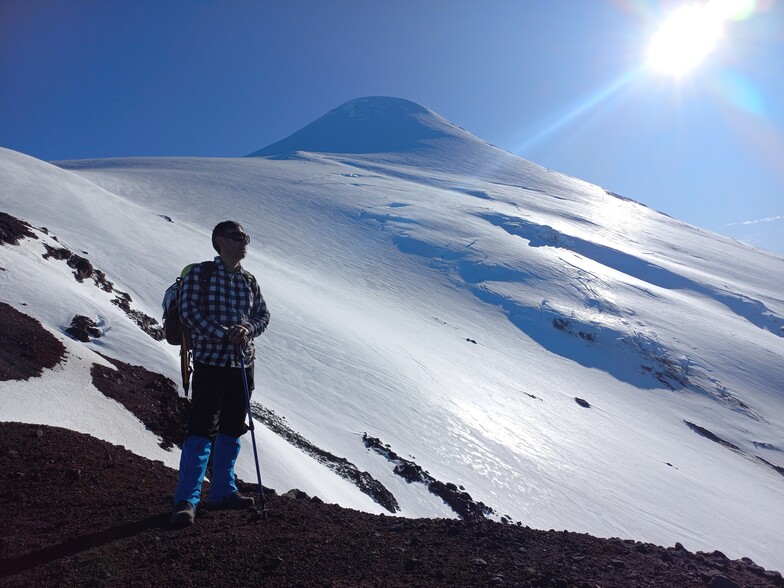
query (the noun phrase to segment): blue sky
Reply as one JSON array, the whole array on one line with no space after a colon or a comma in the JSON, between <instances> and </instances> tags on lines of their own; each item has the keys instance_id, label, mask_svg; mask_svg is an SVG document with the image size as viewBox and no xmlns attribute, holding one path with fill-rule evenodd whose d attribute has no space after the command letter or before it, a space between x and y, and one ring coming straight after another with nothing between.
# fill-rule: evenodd
<instances>
[{"instance_id":1,"label":"blue sky","mask_svg":"<svg viewBox=\"0 0 784 588\"><path fill-rule=\"evenodd\" d=\"M684 2L673 0L376 0L184 1L108 0L80 1L0 0L0 145L46 160L139 156L242 156L284 137L349 99L374 95L398 96L428 107L481 138L547 167L584 179L693 224L751 242L784 255L784 0L711 0L745 4L744 17L726 21L723 38L702 64L678 80L646 68L646 46L663 19Z\"/></svg>"}]
</instances>

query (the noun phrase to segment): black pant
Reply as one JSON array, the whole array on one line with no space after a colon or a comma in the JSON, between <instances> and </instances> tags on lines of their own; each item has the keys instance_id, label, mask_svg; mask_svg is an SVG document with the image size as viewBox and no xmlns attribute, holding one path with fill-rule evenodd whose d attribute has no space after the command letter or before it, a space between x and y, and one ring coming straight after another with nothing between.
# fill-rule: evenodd
<instances>
[{"instance_id":1,"label":"black pant","mask_svg":"<svg viewBox=\"0 0 784 588\"><path fill-rule=\"evenodd\" d=\"M246 422L246 403L241 368L212 366L194 362L191 409L189 424L188 435L214 438L218 433L240 438L248 429ZM252 365L245 370L250 393L254 388L254 371Z\"/></svg>"}]
</instances>

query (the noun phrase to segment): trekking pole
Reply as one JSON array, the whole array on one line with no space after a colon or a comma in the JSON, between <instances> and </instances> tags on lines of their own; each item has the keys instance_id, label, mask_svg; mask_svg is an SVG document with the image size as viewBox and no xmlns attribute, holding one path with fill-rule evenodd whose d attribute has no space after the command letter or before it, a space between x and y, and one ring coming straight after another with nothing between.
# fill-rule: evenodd
<instances>
[{"instance_id":1,"label":"trekking pole","mask_svg":"<svg viewBox=\"0 0 784 588\"><path fill-rule=\"evenodd\" d=\"M244 351L240 345L239 349L242 369L241 369L245 395L247 412L249 420L249 428L251 435L258 484L258 488L260 503L260 512L258 508L255 513L264 519L266 511L260 468L255 435L255 428L253 420L250 402L250 393L247 379L245 357Z\"/></svg>"}]
</instances>

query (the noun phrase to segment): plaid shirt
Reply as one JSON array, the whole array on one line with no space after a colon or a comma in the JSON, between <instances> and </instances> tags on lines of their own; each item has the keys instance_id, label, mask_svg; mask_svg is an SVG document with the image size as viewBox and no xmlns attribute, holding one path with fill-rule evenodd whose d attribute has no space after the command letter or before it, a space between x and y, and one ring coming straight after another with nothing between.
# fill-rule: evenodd
<instances>
[{"instance_id":1,"label":"plaid shirt","mask_svg":"<svg viewBox=\"0 0 784 588\"><path fill-rule=\"evenodd\" d=\"M268 325L270 316L256 280L248 280L240 269L230 275L220 257L214 259L217 267L211 276L205 292L201 292L201 264L195 264L182 281L180 296L180 312L183 323L190 329L192 350L196 361L204 364L216 366L241 367L240 349L226 339L228 328L234 325L242 325L249 329L251 340L244 349L246 365L250 365L255 357L255 350L252 339L262 333Z\"/></svg>"}]
</instances>

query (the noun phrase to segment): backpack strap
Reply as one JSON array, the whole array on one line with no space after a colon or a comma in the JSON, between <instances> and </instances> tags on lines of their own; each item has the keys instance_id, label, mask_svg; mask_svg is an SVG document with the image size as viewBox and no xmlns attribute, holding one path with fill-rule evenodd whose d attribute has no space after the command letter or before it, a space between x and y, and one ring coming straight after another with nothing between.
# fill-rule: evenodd
<instances>
[{"instance_id":1,"label":"backpack strap","mask_svg":"<svg viewBox=\"0 0 784 588\"><path fill-rule=\"evenodd\" d=\"M185 396L188 397L190 384L191 374L193 370L191 366L192 358L192 351L190 348L190 338L184 325L181 328L182 335L180 355L181 355L181 372L183 387L185 392ZM200 289L198 303L198 307L202 309L203 292L208 288L210 279L217 268L215 261L204 261L200 263L200 277L199 275ZM196 264L190 264L184 268L177 282L181 283L184 278Z\"/></svg>"},{"instance_id":2,"label":"backpack strap","mask_svg":"<svg viewBox=\"0 0 784 588\"><path fill-rule=\"evenodd\" d=\"M208 287L210 279L217 268L217 265L214 261L210 260L201 262L200 267L200 284L202 290Z\"/></svg>"},{"instance_id":3,"label":"backpack strap","mask_svg":"<svg viewBox=\"0 0 784 588\"><path fill-rule=\"evenodd\" d=\"M203 310L201 305L203 293L206 291L209 286L210 279L218 267L214 260L200 262L200 297L198 303L199 308ZM241 272L252 287L256 282L256 278L248 271L242 268ZM188 270L194 266L188 266ZM184 271L183 275L188 272Z\"/></svg>"},{"instance_id":4,"label":"backpack strap","mask_svg":"<svg viewBox=\"0 0 784 588\"><path fill-rule=\"evenodd\" d=\"M204 291L208 288L210 279L217 268L217 264L211 260L209 261L204 261L199 264L200 268L199 282L200 286L199 298L197 306L202 310L202 296ZM181 284L185 277L197 264L193 263L184 267L180 276L176 280L176 284Z\"/></svg>"}]
</instances>

